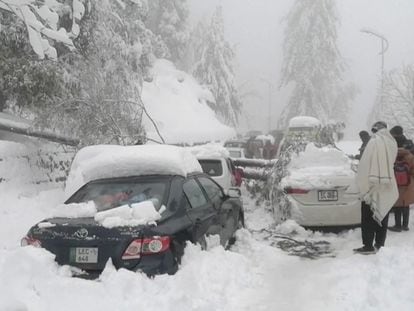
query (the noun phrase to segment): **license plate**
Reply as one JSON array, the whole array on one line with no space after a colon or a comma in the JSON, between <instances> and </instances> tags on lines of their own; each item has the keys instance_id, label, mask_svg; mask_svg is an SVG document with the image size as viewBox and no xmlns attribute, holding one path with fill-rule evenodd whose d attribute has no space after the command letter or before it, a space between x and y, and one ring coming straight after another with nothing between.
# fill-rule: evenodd
<instances>
[{"instance_id":1,"label":"license plate","mask_svg":"<svg viewBox=\"0 0 414 311\"><path fill-rule=\"evenodd\" d=\"M318 200L321 201L338 201L338 194L337 190L321 190L319 191L318 192Z\"/></svg>"},{"instance_id":2,"label":"license plate","mask_svg":"<svg viewBox=\"0 0 414 311\"><path fill-rule=\"evenodd\" d=\"M76 263L97 263L98 261L98 248L92 248L78 247L76 248L71 248L70 251L70 261Z\"/></svg>"}]
</instances>

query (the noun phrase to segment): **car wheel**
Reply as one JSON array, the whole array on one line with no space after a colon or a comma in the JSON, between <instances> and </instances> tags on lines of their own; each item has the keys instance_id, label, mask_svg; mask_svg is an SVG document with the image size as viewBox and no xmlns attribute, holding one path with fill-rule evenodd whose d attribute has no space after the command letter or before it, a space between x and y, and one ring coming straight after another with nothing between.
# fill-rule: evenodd
<instances>
[{"instance_id":1,"label":"car wheel","mask_svg":"<svg viewBox=\"0 0 414 311\"><path fill-rule=\"evenodd\" d=\"M236 241L236 237L235 235L236 231L242 228L244 228L244 218L242 213L239 213L238 217L237 218L237 222L235 228L236 228L234 232L233 233L232 237L228 240L226 247L226 249L228 249L233 245L234 245Z\"/></svg>"}]
</instances>

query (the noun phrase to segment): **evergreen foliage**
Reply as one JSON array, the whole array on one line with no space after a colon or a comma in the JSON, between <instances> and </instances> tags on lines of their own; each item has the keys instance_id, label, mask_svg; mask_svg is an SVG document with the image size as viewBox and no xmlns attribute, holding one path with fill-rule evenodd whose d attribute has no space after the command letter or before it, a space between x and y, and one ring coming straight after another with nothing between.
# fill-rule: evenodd
<instances>
[{"instance_id":1,"label":"evergreen foliage","mask_svg":"<svg viewBox=\"0 0 414 311\"><path fill-rule=\"evenodd\" d=\"M300 115L315 116L325 124L332 120L345 120L349 107L349 101L354 97L356 90L353 85L344 85L343 80L345 65L337 46L337 31L338 17L336 9L335 0L296 0L287 17L287 27L285 32L284 51L284 64L282 70L282 77L281 86L286 86L292 83L293 89L290 99L282 114L279 123L283 128L292 117Z\"/></svg>"},{"instance_id":2,"label":"evergreen foliage","mask_svg":"<svg viewBox=\"0 0 414 311\"><path fill-rule=\"evenodd\" d=\"M242 104L237 90L234 78L233 64L235 53L229 43L225 40L224 33L224 27L222 11L221 7L218 7L213 15L209 25L199 24L193 35L192 45L194 46L194 58L196 62L193 71L194 76L212 92L215 98L215 103L209 103L212 109L228 123L232 125L236 125L241 111Z\"/></svg>"}]
</instances>

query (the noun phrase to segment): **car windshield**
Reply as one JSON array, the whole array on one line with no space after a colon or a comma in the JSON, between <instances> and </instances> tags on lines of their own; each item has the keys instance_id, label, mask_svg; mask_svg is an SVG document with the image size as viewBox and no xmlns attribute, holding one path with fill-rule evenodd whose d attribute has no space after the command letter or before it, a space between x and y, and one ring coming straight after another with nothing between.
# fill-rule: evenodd
<instances>
[{"instance_id":1,"label":"car windshield","mask_svg":"<svg viewBox=\"0 0 414 311\"><path fill-rule=\"evenodd\" d=\"M223 174L223 170L222 163L220 160L199 160L199 162L202 168L203 172L213 177L217 176L221 176Z\"/></svg>"},{"instance_id":2,"label":"car windshield","mask_svg":"<svg viewBox=\"0 0 414 311\"><path fill-rule=\"evenodd\" d=\"M159 210L162 205L166 203L169 180L167 179L137 179L130 178L126 179L111 179L92 182L83 187L70 198L66 203L79 203L83 202L94 201L98 211L103 211L123 205L137 203L145 201L152 201L156 209Z\"/></svg>"}]
</instances>

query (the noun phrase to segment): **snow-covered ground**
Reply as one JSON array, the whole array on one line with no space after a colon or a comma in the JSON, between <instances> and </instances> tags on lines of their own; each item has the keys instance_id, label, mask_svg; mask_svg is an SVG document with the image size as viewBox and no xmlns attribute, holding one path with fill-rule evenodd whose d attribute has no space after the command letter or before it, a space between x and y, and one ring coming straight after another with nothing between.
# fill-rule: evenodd
<instances>
[{"instance_id":1,"label":"snow-covered ground","mask_svg":"<svg viewBox=\"0 0 414 311\"><path fill-rule=\"evenodd\" d=\"M109 264L99 280L93 281L71 278L69 267L59 267L54 263L53 255L44 250L31 247L19 248L20 239L31 225L48 215L53 207L64 199L63 189L52 189L37 193L32 189L21 189L3 184L1 189L0 224L0 310L189 310L395 310L413 310L414 306L414 226L409 232L399 233L390 232L385 247L374 256L353 255L352 248L360 246L360 229L352 230L337 234L311 233L291 222L278 227L274 227L270 210L263 206L256 207L245 195L247 228L239 231L237 244L229 251L224 250L214 238L210 238L208 251L201 251L200 246L188 245L179 271L173 276L163 275L150 279L144 275L123 270L117 271ZM314 259L291 255L294 251L305 254L301 248L304 242L321 250L314 253Z\"/></svg>"}]
</instances>

